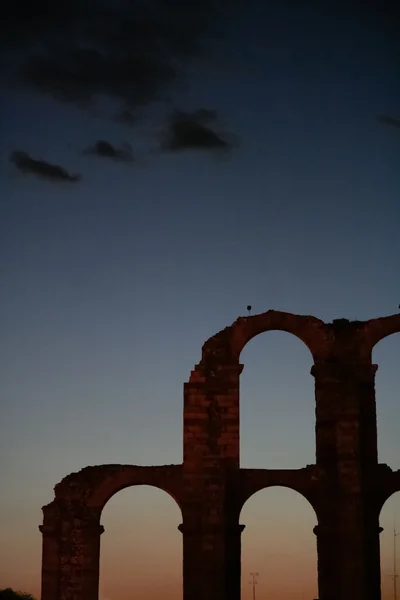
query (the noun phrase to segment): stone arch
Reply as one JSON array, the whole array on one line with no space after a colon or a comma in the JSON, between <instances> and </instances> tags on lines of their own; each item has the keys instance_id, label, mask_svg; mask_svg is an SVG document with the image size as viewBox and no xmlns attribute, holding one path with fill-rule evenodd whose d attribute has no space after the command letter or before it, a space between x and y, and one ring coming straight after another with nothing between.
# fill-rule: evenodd
<instances>
[{"instance_id":1,"label":"stone arch","mask_svg":"<svg viewBox=\"0 0 400 600\"><path fill-rule=\"evenodd\" d=\"M388 466L384 464L379 464L377 471L377 475L375 479L375 484L373 488L370 492L376 514L378 517L384 505L391 496L400 491L400 470L394 471Z\"/></svg>"},{"instance_id":2,"label":"stone arch","mask_svg":"<svg viewBox=\"0 0 400 600\"><path fill-rule=\"evenodd\" d=\"M173 498L182 512L181 465L172 465L161 467L145 467L125 465L103 465L84 468L77 473L71 473L55 486L55 498L51 504L43 507L44 519L40 529L43 535L42 597L64 600L74 597L94 600L98 599L100 543L100 537L104 530L100 523L101 512L108 500L120 490L137 485L147 485L159 488Z\"/></svg>"},{"instance_id":3,"label":"stone arch","mask_svg":"<svg viewBox=\"0 0 400 600\"><path fill-rule=\"evenodd\" d=\"M301 469L270 470L258 469L241 469L236 494L236 504L235 511L238 519L245 503L255 494L264 489L271 487L282 487L290 489L304 497L309 503L318 517L318 499L315 489L320 479L320 475L318 469L314 464Z\"/></svg>"},{"instance_id":4,"label":"stone arch","mask_svg":"<svg viewBox=\"0 0 400 600\"><path fill-rule=\"evenodd\" d=\"M370 320L364 323L363 334L363 346L362 344L363 357L369 360L372 360L372 351L375 345L380 341L396 333L400 333L400 313L389 316Z\"/></svg>"},{"instance_id":5,"label":"stone arch","mask_svg":"<svg viewBox=\"0 0 400 600\"><path fill-rule=\"evenodd\" d=\"M264 334L255 336L244 346L240 358L243 368L239 381L240 402L239 406L240 450L240 464L241 468L294 469L316 462L316 412L315 381L310 372L314 362L309 348L296 336L285 331L270 330Z\"/></svg>"},{"instance_id":6,"label":"stone arch","mask_svg":"<svg viewBox=\"0 0 400 600\"><path fill-rule=\"evenodd\" d=\"M400 468L400 457L397 443L399 422L396 398L400 391L398 368L400 353L400 330L394 331L380 338L378 342L372 347L372 359L375 364L376 373L375 378L375 394L376 416L378 461L387 463L394 468Z\"/></svg>"},{"instance_id":7,"label":"stone arch","mask_svg":"<svg viewBox=\"0 0 400 600\"><path fill-rule=\"evenodd\" d=\"M378 515L385 501L400 488L400 472L378 464L376 458L374 376L375 368L371 364L372 348L383 338L400 331L400 314L364 322L335 319L330 325L312 317L269 311L262 314L240 319L211 338L203 346L202 357L184 388L184 464L159 467L143 467L127 465L107 465L86 468L63 479L55 488L55 500L43 509L42 600L98 600L100 525L101 511L109 499L122 489L139 485L156 487L170 495L183 512L184 571L185 598L218 600L228 598L239 600L240 580L240 512L246 501L257 492L270 487L285 487L298 493L310 503L317 517L318 525L314 530L317 538L320 597L363 600L367 597L379 598L379 564ZM306 345L314 359L313 374L315 380L317 416L317 464L296 470L239 469L239 378L242 367L239 363L241 351L251 339L270 330L284 331L297 337Z\"/></svg>"},{"instance_id":8,"label":"stone arch","mask_svg":"<svg viewBox=\"0 0 400 600\"><path fill-rule=\"evenodd\" d=\"M214 460L218 457L231 465L239 468L240 464L239 420L240 402L240 374L244 365L239 364L240 353L246 344L254 337L269 330L283 331L298 337L310 351L315 363L325 361L333 353L334 333L331 327L315 317L297 315L272 310L250 317L241 317L231 325L210 338L203 344L201 361L192 372L189 381L185 384L184 393L184 464L202 464L206 459Z\"/></svg>"},{"instance_id":9,"label":"stone arch","mask_svg":"<svg viewBox=\"0 0 400 600\"><path fill-rule=\"evenodd\" d=\"M146 478L135 479L135 485L125 485L106 502L101 515L101 522L105 529L101 539L99 562L99 599L129 594L133 597L138 596L158 596L164 592L168 596L175 595L181 599L183 579L183 537L181 532L182 512L175 498L158 486L141 483Z\"/></svg>"},{"instance_id":10,"label":"stone arch","mask_svg":"<svg viewBox=\"0 0 400 600\"><path fill-rule=\"evenodd\" d=\"M379 515L381 514L383 509L388 501L398 494L400 494L400 471L396 471L398 472L395 472L398 476L397 486L396 484L393 489L390 491L388 495L386 494L383 500L384 501L380 503L379 508ZM397 521L397 528L400 528L400 515ZM400 500L400 495L399 498Z\"/></svg>"},{"instance_id":11,"label":"stone arch","mask_svg":"<svg viewBox=\"0 0 400 600\"><path fill-rule=\"evenodd\" d=\"M323 360L328 357L332 340L332 335L330 330L324 322L314 317L297 315L272 310L250 317L240 317L230 326L221 331L212 337L203 345L201 366L205 366L210 362L219 361L232 364L237 364L242 350L251 339L270 330L284 331L293 335L298 338L306 345L313 357L314 361Z\"/></svg>"},{"instance_id":12,"label":"stone arch","mask_svg":"<svg viewBox=\"0 0 400 600\"><path fill-rule=\"evenodd\" d=\"M263 486L248 497L240 512L240 521L243 525L242 544L242 595L248 588L248 573L252 571L260 571L259 585L260 595L274 596L274 593L290 594L290 588L297 593L306 590L300 586L304 583L311 597L317 598L318 580L317 540L314 534L318 523L318 516L310 500L299 489L299 481L290 481L291 476L277 478L268 482L271 485ZM290 568L289 573L294 568L294 575L288 575L285 581L281 579L282 571ZM301 542L293 536L294 531L301 535ZM262 556L262 561L258 560Z\"/></svg>"},{"instance_id":13,"label":"stone arch","mask_svg":"<svg viewBox=\"0 0 400 600\"><path fill-rule=\"evenodd\" d=\"M99 522L103 508L110 499L120 491L129 487L144 485L157 488L166 493L177 503L183 517L184 508L182 478L182 465L147 466L109 464L111 465L89 466L76 473L71 473L55 486L55 499L51 504L43 507L44 515L49 514L51 520L58 518L63 514L68 515L75 515L89 518Z\"/></svg>"},{"instance_id":14,"label":"stone arch","mask_svg":"<svg viewBox=\"0 0 400 600\"><path fill-rule=\"evenodd\" d=\"M146 485L158 488L172 497L182 511L181 476L181 465L155 466L115 465L101 465L103 466L88 467L76 474L70 475L63 480L56 491L56 498L60 496L61 490L74 488L80 479L84 488L85 486L86 506L101 512L107 502L116 494L123 489L140 485Z\"/></svg>"}]
</instances>

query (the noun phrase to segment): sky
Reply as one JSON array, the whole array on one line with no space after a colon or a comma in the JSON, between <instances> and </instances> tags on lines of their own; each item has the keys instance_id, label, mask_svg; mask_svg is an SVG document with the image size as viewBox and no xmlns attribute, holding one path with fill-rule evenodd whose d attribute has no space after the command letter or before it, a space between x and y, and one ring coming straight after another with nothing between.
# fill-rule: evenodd
<instances>
[{"instance_id":1,"label":"sky","mask_svg":"<svg viewBox=\"0 0 400 600\"><path fill-rule=\"evenodd\" d=\"M0 48L0 128L1 410L0 585L40 595L41 507L53 500L53 486L69 473L91 464L114 463L152 465L182 462L183 384L200 358L203 341L252 308L253 314L271 309L313 315L328 322L335 318L366 319L397 313L400 299L399 256L400 129L395 126L400 115L398 13L390 0L374 3L291 1L217 3L196 1L188 10L175 1L146 3L140 14L127 12L127 0L97 4L69 2L61 20L52 4L46 14L42 0L6 9ZM269 332L251 341L241 353L241 466L265 468L299 468L315 461L313 384L310 353L300 341L283 332ZM100 600L149 600L162 591L165 600L181 599L181 513L174 501L161 490L143 487L122 491L110 500L102 514ZM250 572L258 572L257 595L282 600L316 598L315 513L305 499L289 489L273 488L257 493L243 507L243 600L251 599ZM400 469L399 417L398 413L400 334L379 342L372 357L379 366L376 382L380 461ZM400 515L399 493L387 501L381 516L382 567L384 599L391 600L393 516Z\"/></svg>"}]
</instances>

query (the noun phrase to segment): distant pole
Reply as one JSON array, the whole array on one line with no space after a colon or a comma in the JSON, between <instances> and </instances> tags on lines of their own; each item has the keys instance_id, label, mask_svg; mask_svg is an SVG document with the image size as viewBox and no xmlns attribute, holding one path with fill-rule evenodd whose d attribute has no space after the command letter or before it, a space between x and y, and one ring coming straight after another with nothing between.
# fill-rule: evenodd
<instances>
[{"instance_id":1,"label":"distant pole","mask_svg":"<svg viewBox=\"0 0 400 600\"><path fill-rule=\"evenodd\" d=\"M257 583L258 583L256 578L260 575L259 574L258 572L251 572L250 575L252 579L251 580L249 583L252 584L252 596L253 600L256 600L256 587Z\"/></svg>"},{"instance_id":2,"label":"distant pole","mask_svg":"<svg viewBox=\"0 0 400 600\"><path fill-rule=\"evenodd\" d=\"M396 545L396 538L400 533L400 532L396 532L396 518L394 517L393 539L393 584L394 600L397 600L397 566Z\"/></svg>"}]
</instances>

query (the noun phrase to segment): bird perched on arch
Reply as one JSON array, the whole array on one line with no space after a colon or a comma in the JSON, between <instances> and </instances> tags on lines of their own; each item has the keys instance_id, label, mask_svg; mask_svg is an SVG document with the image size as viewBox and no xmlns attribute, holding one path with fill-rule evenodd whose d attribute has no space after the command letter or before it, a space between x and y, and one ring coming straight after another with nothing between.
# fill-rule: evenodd
<instances>
[{"instance_id":1,"label":"bird perched on arch","mask_svg":"<svg viewBox=\"0 0 400 600\"><path fill-rule=\"evenodd\" d=\"M247 309L249 315L250 317L250 314L252 307L253 306L249 305L248 304Z\"/></svg>"}]
</instances>

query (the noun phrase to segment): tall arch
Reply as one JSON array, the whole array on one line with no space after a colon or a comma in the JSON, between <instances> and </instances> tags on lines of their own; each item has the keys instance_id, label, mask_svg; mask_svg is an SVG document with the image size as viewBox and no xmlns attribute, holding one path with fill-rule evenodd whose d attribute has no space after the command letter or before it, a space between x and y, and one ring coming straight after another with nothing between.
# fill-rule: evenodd
<instances>
[{"instance_id":1,"label":"tall arch","mask_svg":"<svg viewBox=\"0 0 400 600\"><path fill-rule=\"evenodd\" d=\"M211 460L221 459L232 467L239 468L239 422L240 384L239 379L243 366L239 362L240 355L247 342L259 334L272 330L288 332L299 338L309 349L315 361L321 361L328 357L331 351L333 336L331 328L318 319L307 316L301 316L275 311L269 311L252 317L239 318L231 325L210 338L203 344L201 361L192 372L189 381L185 384L184 395L184 464L200 465L206 456Z\"/></svg>"},{"instance_id":2,"label":"tall arch","mask_svg":"<svg viewBox=\"0 0 400 600\"><path fill-rule=\"evenodd\" d=\"M331 331L323 321L311 316L296 315L278 311L270 310L264 313L248 317L240 317L230 326L222 330L207 340L203 346L201 366L206 366L208 362L213 362L217 361L234 364L238 362L241 353L246 344L254 337L271 330L284 331L298 337L309 349L315 361L322 360L328 356L332 339Z\"/></svg>"},{"instance_id":3,"label":"tall arch","mask_svg":"<svg viewBox=\"0 0 400 600\"><path fill-rule=\"evenodd\" d=\"M385 336L374 345L372 354L373 360L378 366L375 378L375 389L377 424L378 459L380 463L385 463L394 469L400 469L400 448L398 442L398 433L400 426L400 417L398 409L400 394L400 377L399 373L400 357L400 332L395 332L389 336Z\"/></svg>"},{"instance_id":4,"label":"tall arch","mask_svg":"<svg viewBox=\"0 0 400 600\"><path fill-rule=\"evenodd\" d=\"M104 465L100 467L89 467L74 475L73 481L77 481L78 476L83 481L90 481L89 489L87 493L87 505L100 511L101 512L108 501L116 494L123 489L140 485L146 485L158 488L171 496L182 510L182 480L181 465L153 466L152 467L132 465ZM67 485L68 477L60 485ZM58 489L56 487L56 498Z\"/></svg>"},{"instance_id":5,"label":"tall arch","mask_svg":"<svg viewBox=\"0 0 400 600\"><path fill-rule=\"evenodd\" d=\"M315 434L315 400L314 379L310 373L314 358L306 345L295 336L286 332L272 330L251 340L243 349L240 357L244 367L240 377L240 466L246 468L300 468L315 462L316 451Z\"/></svg>"},{"instance_id":6,"label":"tall arch","mask_svg":"<svg viewBox=\"0 0 400 600\"><path fill-rule=\"evenodd\" d=\"M367 321L363 325L363 355L367 358L371 358L372 353L374 346L383 339L396 333L400 333L400 313Z\"/></svg>"}]
</instances>

